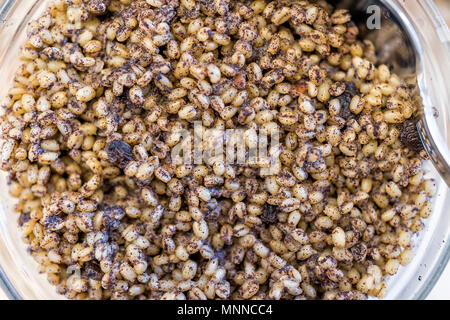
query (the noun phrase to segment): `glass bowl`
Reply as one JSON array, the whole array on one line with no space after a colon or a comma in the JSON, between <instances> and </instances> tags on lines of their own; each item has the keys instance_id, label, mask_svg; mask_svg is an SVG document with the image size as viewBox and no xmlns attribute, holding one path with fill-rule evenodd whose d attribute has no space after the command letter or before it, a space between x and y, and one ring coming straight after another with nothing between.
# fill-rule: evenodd
<instances>
[{"instance_id":1,"label":"glass bowl","mask_svg":"<svg viewBox=\"0 0 450 320\"><path fill-rule=\"evenodd\" d=\"M450 143L450 121L449 117L450 95L450 34L446 24L431 0L406 1L402 0L391 0L387 3L408 23L408 27L416 36L420 49L416 53L420 58L421 64L418 79L425 113L433 114L429 121L431 139L439 142L437 147L448 150ZM437 186L437 194L433 200L433 215L425 221L425 228L414 240L415 257L409 265L400 269L398 274L388 279L388 292L385 299L425 299L439 278L450 257L450 190L431 164L426 161L425 166L427 176L435 179ZM0 284L11 299L60 299L65 298L56 292L56 288L49 284L45 276L39 273L38 265L28 253L17 227L18 215L13 211L14 202L8 194L7 174L0 172ZM37 18L44 11L46 4L52 0L3 0L0 5L0 73L4 82L0 89L0 98L5 96L20 61L18 55L21 45L25 40L27 23Z\"/></svg>"}]
</instances>

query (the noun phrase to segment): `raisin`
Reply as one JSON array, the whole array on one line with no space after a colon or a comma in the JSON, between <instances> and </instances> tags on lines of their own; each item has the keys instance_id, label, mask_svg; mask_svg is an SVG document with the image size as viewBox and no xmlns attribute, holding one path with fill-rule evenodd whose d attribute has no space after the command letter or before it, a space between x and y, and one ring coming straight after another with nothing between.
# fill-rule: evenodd
<instances>
[{"instance_id":1,"label":"raisin","mask_svg":"<svg viewBox=\"0 0 450 320\"><path fill-rule=\"evenodd\" d=\"M348 120L356 118L355 117L355 116L351 111L349 107L352 99L354 99L352 98L360 92L353 82L345 82L346 88L343 94L338 97L339 100L341 105L341 110L339 116L344 119Z\"/></svg>"},{"instance_id":2,"label":"raisin","mask_svg":"<svg viewBox=\"0 0 450 320\"><path fill-rule=\"evenodd\" d=\"M99 265L95 262L89 261L91 262L86 262L83 266L82 272L82 276L83 278L92 279L98 281L102 280L103 274Z\"/></svg>"},{"instance_id":3,"label":"raisin","mask_svg":"<svg viewBox=\"0 0 450 320\"><path fill-rule=\"evenodd\" d=\"M400 127L400 140L405 147L412 151L416 153L420 153L424 148L418 133L417 126L417 119L410 119L402 123Z\"/></svg>"},{"instance_id":4,"label":"raisin","mask_svg":"<svg viewBox=\"0 0 450 320\"><path fill-rule=\"evenodd\" d=\"M128 162L133 160L132 149L130 145L123 141L119 140L114 140L108 144L106 149L109 161L114 164L123 169L128 163Z\"/></svg>"},{"instance_id":5,"label":"raisin","mask_svg":"<svg viewBox=\"0 0 450 320\"><path fill-rule=\"evenodd\" d=\"M19 226L23 226L23 224L27 223L31 218L29 213L26 213L22 212L22 214L21 212L18 220Z\"/></svg>"},{"instance_id":6,"label":"raisin","mask_svg":"<svg viewBox=\"0 0 450 320\"><path fill-rule=\"evenodd\" d=\"M277 206L274 206L269 204L265 204L263 208L263 213L261 217L262 221L267 224L274 224L278 222L278 216L279 210Z\"/></svg>"}]
</instances>

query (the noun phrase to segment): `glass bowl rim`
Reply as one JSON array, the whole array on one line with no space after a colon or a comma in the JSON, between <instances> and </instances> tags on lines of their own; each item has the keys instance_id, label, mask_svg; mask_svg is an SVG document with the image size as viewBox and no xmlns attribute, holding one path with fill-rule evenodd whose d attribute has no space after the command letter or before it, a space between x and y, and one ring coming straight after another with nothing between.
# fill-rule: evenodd
<instances>
[{"instance_id":1,"label":"glass bowl rim","mask_svg":"<svg viewBox=\"0 0 450 320\"><path fill-rule=\"evenodd\" d=\"M428 279L426 284L417 297L420 300L426 299L429 294L436 284L450 261L450 238L447 239L443 254L439 257L437 265L432 276ZM450 32L447 24L433 0L423 0L429 10L425 12L433 21L437 22L435 29L440 28L437 32L446 39L450 39ZM9 299L17 300L21 300L23 299L14 287L0 264L0 288ZM5 23L7 23L7 17L16 4L18 4L19 0L5 0L0 3L0 32L3 28ZM446 49L448 55L450 55L450 45L447 45ZM39 1L32 5L30 11L34 9L36 4L39 4ZM3 59L3 56L0 56L0 63Z\"/></svg>"}]
</instances>

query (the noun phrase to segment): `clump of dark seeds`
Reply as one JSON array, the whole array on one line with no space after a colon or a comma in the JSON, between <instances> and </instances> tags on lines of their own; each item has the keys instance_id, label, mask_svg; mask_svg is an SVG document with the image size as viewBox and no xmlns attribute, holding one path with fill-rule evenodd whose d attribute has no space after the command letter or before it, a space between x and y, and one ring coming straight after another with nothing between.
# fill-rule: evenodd
<instances>
[{"instance_id":1,"label":"clump of dark seeds","mask_svg":"<svg viewBox=\"0 0 450 320\"><path fill-rule=\"evenodd\" d=\"M264 223L269 224L275 224L278 222L278 218L279 208L276 206L271 205L269 204L265 204L263 208L263 215L262 213L261 219Z\"/></svg>"},{"instance_id":2,"label":"clump of dark seeds","mask_svg":"<svg viewBox=\"0 0 450 320\"><path fill-rule=\"evenodd\" d=\"M18 222L20 226L22 226L31 219L30 214L28 213L21 212L19 217Z\"/></svg>"},{"instance_id":3,"label":"clump of dark seeds","mask_svg":"<svg viewBox=\"0 0 450 320\"><path fill-rule=\"evenodd\" d=\"M400 140L405 147L416 153L419 153L424 150L424 148L419 136L417 128L417 119L410 119L402 123L400 128Z\"/></svg>"},{"instance_id":4,"label":"clump of dark seeds","mask_svg":"<svg viewBox=\"0 0 450 320\"><path fill-rule=\"evenodd\" d=\"M109 143L106 149L109 161L114 164L123 169L128 163L128 162L133 160L132 149L130 145L123 141L119 140L114 140Z\"/></svg>"},{"instance_id":5,"label":"clump of dark seeds","mask_svg":"<svg viewBox=\"0 0 450 320\"><path fill-rule=\"evenodd\" d=\"M98 281L100 281L102 278L103 274L100 267L97 263L91 261L86 263L83 266L82 275L84 278L91 279Z\"/></svg>"},{"instance_id":6,"label":"clump of dark seeds","mask_svg":"<svg viewBox=\"0 0 450 320\"><path fill-rule=\"evenodd\" d=\"M354 96L359 94L359 90L353 82L345 82L346 88L343 94L338 97L339 100L341 105L341 110L339 116L346 120L354 118L355 116L350 110L349 106Z\"/></svg>"}]
</instances>

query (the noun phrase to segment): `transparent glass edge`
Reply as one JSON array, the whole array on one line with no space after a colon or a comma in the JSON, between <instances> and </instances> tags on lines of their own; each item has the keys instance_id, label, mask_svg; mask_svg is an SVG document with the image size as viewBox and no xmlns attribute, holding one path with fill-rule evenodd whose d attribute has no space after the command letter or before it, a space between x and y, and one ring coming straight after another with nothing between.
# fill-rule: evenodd
<instances>
[{"instance_id":1,"label":"transparent glass edge","mask_svg":"<svg viewBox=\"0 0 450 320\"><path fill-rule=\"evenodd\" d=\"M8 277L0 264L0 287L6 296L11 300L22 300L22 298L15 289L11 283ZM0 32L4 29L6 25L6 19L12 8L16 2L15 0L4 0L0 5Z\"/></svg>"},{"instance_id":2,"label":"transparent glass edge","mask_svg":"<svg viewBox=\"0 0 450 320\"><path fill-rule=\"evenodd\" d=\"M0 3L0 19L2 23L5 22L4 19L9 12L9 9L14 5L15 1L16 0L7 0Z\"/></svg>"},{"instance_id":3,"label":"transparent glass edge","mask_svg":"<svg viewBox=\"0 0 450 320\"><path fill-rule=\"evenodd\" d=\"M450 33L449 28L445 20L441 14L433 0L425 0L420 2L423 8L424 6L424 11L430 18L431 22L439 21L439 26L435 22L434 26L440 40L446 50L448 56L450 53ZM440 279L450 260L450 236L446 240L446 244L443 250L444 255L439 258L433 269L431 273L431 277L426 284L422 290L418 293L417 298L419 300L425 300L429 295L436 285Z\"/></svg>"},{"instance_id":4,"label":"transparent glass edge","mask_svg":"<svg viewBox=\"0 0 450 320\"><path fill-rule=\"evenodd\" d=\"M439 280L450 258L450 239L447 239L444 249L445 254L438 260L433 269L435 269L424 288L417 295L417 299L426 299L426 298ZM14 289L0 265L0 286L10 299L21 299L21 298ZM431 20L437 19L447 27L443 29L450 40L450 35L448 27L432 0L420 1L426 4L430 10L426 11L427 15L431 17ZM0 18L2 22L0 29L3 29L3 19L8 15L9 11L16 1L14 0L5 0L0 6ZM450 43L443 43L450 54Z\"/></svg>"},{"instance_id":5,"label":"transparent glass edge","mask_svg":"<svg viewBox=\"0 0 450 320\"><path fill-rule=\"evenodd\" d=\"M449 246L450 237L446 240L446 245L443 252L445 252L444 256L439 259L437 265L433 269L431 273L432 276L429 279L423 290L419 291L417 295L417 300L426 300L429 295L434 288L441 277L443 273L446 268L448 263L450 260L450 244Z\"/></svg>"},{"instance_id":6,"label":"transparent glass edge","mask_svg":"<svg viewBox=\"0 0 450 320\"><path fill-rule=\"evenodd\" d=\"M2 265L0 265L0 287L8 298L12 300L23 300L24 298L14 286L12 282L7 275ZM0 5L0 32L5 32L9 27L6 22L14 11L18 5L24 5L23 2L20 2L16 0L5 0ZM20 26L16 31L8 35L8 36L0 45L0 62L2 62L5 56L9 51L11 42L20 30L26 26ZM41 1L29 0L25 0L29 2L25 4L26 5L24 20L27 20L27 17L40 5ZM7 246L8 240L0 233L0 246L6 246L3 250L7 249L4 253L7 258L11 258L11 253ZM0 214L7 214L5 210L0 210ZM0 227L4 227L1 224Z\"/></svg>"},{"instance_id":7,"label":"transparent glass edge","mask_svg":"<svg viewBox=\"0 0 450 320\"><path fill-rule=\"evenodd\" d=\"M426 12L430 14L434 19L431 21L438 21L439 25L434 24L437 27L443 32L446 39L444 39L447 44L450 40L450 32L449 27L437 6L436 5L433 0L426 0L422 3L428 7ZM450 53L450 49L448 46L447 48Z\"/></svg>"},{"instance_id":8,"label":"transparent glass edge","mask_svg":"<svg viewBox=\"0 0 450 320\"><path fill-rule=\"evenodd\" d=\"M443 254L436 259L425 284L418 289L417 293L413 293L413 300L425 300L438 282L450 259L450 236L446 239L446 245L442 250ZM448 28L442 16L432 0L425 0L420 2L428 19L432 21L434 30L444 46L448 55L450 52L449 42L444 42L439 31L444 32L448 39L450 39L450 34ZM403 27L409 30L409 34L413 43L416 54L420 57L417 61L418 78L419 86L427 84L427 79L423 75L425 71L425 65L424 56L426 52L425 48L421 41L419 34L415 32L416 25L404 24ZM400 2L396 2L387 0L382 0L388 8L389 7L399 16L402 23L406 21L411 21L412 17L404 10L404 6ZM430 104L427 98L422 96L424 103ZM439 138L446 140L444 136L440 133L438 133ZM441 150L447 155L449 154L448 150ZM439 25L435 24L437 20L440 24ZM440 27L445 26L444 29Z\"/></svg>"},{"instance_id":9,"label":"transparent glass edge","mask_svg":"<svg viewBox=\"0 0 450 320\"><path fill-rule=\"evenodd\" d=\"M22 300L22 298L17 292L14 288L6 275L3 270L1 266L0 267L0 287L7 297L11 300Z\"/></svg>"}]
</instances>

